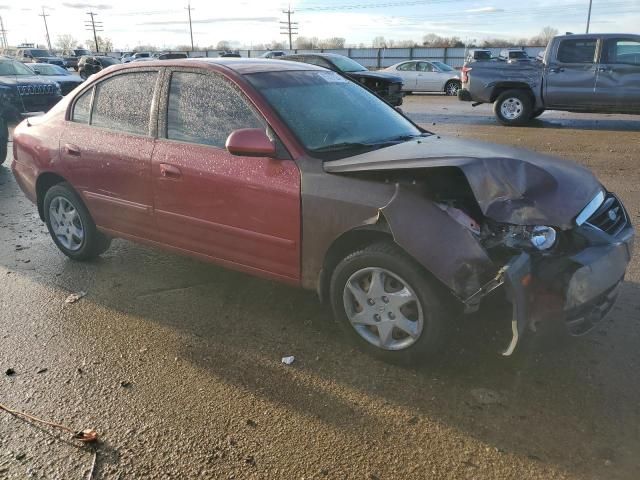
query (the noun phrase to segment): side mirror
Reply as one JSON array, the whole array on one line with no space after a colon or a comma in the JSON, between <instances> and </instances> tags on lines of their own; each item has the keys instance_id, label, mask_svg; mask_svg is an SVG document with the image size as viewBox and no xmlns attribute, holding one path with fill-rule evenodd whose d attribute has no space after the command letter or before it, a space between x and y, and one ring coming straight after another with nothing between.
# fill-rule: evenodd
<instances>
[{"instance_id":1,"label":"side mirror","mask_svg":"<svg viewBox=\"0 0 640 480\"><path fill-rule=\"evenodd\" d=\"M276 154L276 149L274 144L269 138L263 129L239 129L232 132L227 139L225 145L228 151L233 155L242 156L265 157L274 157Z\"/></svg>"}]
</instances>

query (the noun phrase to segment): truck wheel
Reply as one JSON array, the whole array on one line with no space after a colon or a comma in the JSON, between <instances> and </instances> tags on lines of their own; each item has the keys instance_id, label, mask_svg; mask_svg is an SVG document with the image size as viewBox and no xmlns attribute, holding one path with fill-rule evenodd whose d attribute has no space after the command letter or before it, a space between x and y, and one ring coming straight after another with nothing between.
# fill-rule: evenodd
<instances>
[{"instance_id":1,"label":"truck wheel","mask_svg":"<svg viewBox=\"0 0 640 480\"><path fill-rule=\"evenodd\" d=\"M110 238L99 232L88 210L79 196L68 183L60 183L47 190L44 200L44 216L47 227L54 242L61 251L71 259L82 261L93 259L106 251L109 247L111 242Z\"/></svg>"},{"instance_id":2,"label":"truck wheel","mask_svg":"<svg viewBox=\"0 0 640 480\"><path fill-rule=\"evenodd\" d=\"M331 277L330 296L335 320L348 337L362 349L386 361L405 364L414 363L438 352L445 340L445 311L442 301L427 272L396 245L390 242L382 242L364 248L349 255L338 264Z\"/></svg>"},{"instance_id":3,"label":"truck wheel","mask_svg":"<svg viewBox=\"0 0 640 480\"><path fill-rule=\"evenodd\" d=\"M457 96L459 91L461 87L461 83L459 81L455 80L451 80L446 83L444 91L446 96Z\"/></svg>"},{"instance_id":4,"label":"truck wheel","mask_svg":"<svg viewBox=\"0 0 640 480\"><path fill-rule=\"evenodd\" d=\"M6 159L8 151L8 136L9 138L8 130L8 126L6 120L0 117L0 166L4 163Z\"/></svg>"},{"instance_id":5,"label":"truck wheel","mask_svg":"<svg viewBox=\"0 0 640 480\"><path fill-rule=\"evenodd\" d=\"M532 103L529 94L523 90L513 89L504 92L498 96L494 104L494 113L501 124L508 126L524 125L531 119L532 111Z\"/></svg>"}]
</instances>

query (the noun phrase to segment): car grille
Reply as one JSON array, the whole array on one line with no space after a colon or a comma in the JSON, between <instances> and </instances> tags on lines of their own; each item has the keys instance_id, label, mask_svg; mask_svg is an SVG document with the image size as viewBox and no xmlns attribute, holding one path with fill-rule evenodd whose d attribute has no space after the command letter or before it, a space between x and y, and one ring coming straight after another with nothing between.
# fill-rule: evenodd
<instances>
[{"instance_id":1,"label":"car grille","mask_svg":"<svg viewBox=\"0 0 640 480\"><path fill-rule=\"evenodd\" d=\"M17 87L18 91L21 96L40 95L50 95L54 93L55 89L53 85L20 85Z\"/></svg>"},{"instance_id":2,"label":"car grille","mask_svg":"<svg viewBox=\"0 0 640 480\"><path fill-rule=\"evenodd\" d=\"M600 207L585 222L613 236L616 236L629 225L629 220L623 206L617 197L613 194L609 193Z\"/></svg>"}]
</instances>

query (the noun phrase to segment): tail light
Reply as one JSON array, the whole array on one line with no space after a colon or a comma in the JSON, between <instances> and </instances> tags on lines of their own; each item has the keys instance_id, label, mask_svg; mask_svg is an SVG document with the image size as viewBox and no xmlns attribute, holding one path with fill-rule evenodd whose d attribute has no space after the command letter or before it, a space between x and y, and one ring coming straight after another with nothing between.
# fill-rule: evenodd
<instances>
[{"instance_id":1,"label":"tail light","mask_svg":"<svg viewBox=\"0 0 640 480\"><path fill-rule=\"evenodd\" d=\"M472 68L467 66L463 66L461 70L461 82L463 83L467 83L468 81L468 72L472 70Z\"/></svg>"}]
</instances>

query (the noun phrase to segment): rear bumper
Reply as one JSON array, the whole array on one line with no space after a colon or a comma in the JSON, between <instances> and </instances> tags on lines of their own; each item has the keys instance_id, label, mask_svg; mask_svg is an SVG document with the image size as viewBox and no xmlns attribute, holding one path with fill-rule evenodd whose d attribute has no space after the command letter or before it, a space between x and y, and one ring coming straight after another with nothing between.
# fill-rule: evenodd
<instances>
[{"instance_id":1,"label":"rear bumper","mask_svg":"<svg viewBox=\"0 0 640 480\"><path fill-rule=\"evenodd\" d=\"M458 99L461 101L472 101L471 93L466 89L462 88L458 91Z\"/></svg>"}]
</instances>

